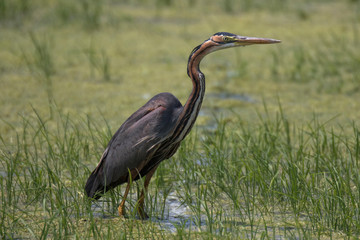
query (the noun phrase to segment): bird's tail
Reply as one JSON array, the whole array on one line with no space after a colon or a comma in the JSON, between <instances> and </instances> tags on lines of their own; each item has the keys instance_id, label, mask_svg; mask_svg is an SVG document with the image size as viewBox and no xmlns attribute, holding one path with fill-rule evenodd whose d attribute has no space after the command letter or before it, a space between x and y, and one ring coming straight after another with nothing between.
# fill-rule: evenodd
<instances>
[{"instance_id":1,"label":"bird's tail","mask_svg":"<svg viewBox=\"0 0 360 240\"><path fill-rule=\"evenodd\" d=\"M88 197L96 200L100 198L102 193L104 193L104 186L100 180L98 174L97 167L91 174L88 179L85 186L85 190L86 194Z\"/></svg>"}]
</instances>

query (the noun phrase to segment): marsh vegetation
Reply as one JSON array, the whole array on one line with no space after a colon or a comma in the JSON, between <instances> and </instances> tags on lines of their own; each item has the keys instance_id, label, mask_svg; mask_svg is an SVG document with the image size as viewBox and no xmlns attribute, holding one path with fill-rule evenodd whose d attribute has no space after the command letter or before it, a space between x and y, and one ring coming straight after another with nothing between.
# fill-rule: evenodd
<instances>
[{"instance_id":1,"label":"marsh vegetation","mask_svg":"<svg viewBox=\"0 0 360 240\"><path fill-rule=\"evenodd\" d=\"M354 239L360 236L360 110L360 2L323 0L313 1L215 1L129 0L120 2L92 0L71 1L17 0L0 1L0 203L0 237L6 239L170 239L235 239ZM282 39L282 43L275 46L253 46L210 54L201 65L207 79L207 90L202 110L195 127L174 157L161 164L151 182L145 208L151 219L142 222L133 211L140 183L132 187L127 206L127 218L117 218L117 207L124 189L120 187L108 193L99 202L89 202L84 195L83 187L90 172L96 165L111 136L128 116L158 92L173 92L184 104L191 90L191 83L186 74L187 57L194 46L220 30L244 35Z\"/></svg>"}]
</instances>

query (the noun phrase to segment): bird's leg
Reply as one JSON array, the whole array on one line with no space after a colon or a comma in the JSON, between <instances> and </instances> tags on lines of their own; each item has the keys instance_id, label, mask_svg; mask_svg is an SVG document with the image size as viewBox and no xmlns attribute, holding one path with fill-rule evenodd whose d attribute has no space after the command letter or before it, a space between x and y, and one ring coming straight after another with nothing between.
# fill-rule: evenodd
<instances>
[{"instance_id":1,"label":"bird's leg","mask_svg":"<svg viewBox=\"0 0 360 240\"><path fill-rule=\"evenodd\" d=\"M151 179L157 168L157 166L155 166L152 170L147 173L145 178L144 187L141 192L141 194L138 200L137 208L139 216L141 219L145 219L149 218L145 211L144 210L144 206L145 194L147 191L147 189Z\"/></svg>"},{"instance_id":2,"label":"bird's leg","mask_svg":"<svg viewBox=\"0 0 360 240\"><path fill-rule=\"evenodd\" d=\"M138 173L137 169L133 169L135 170L131 170L128 177L128 181L126 189L122 200L118 208L118 211L120 216L124 216L125 214L125 207L124 207L127 196L129 192L132 181L135 179Z\"/></svg>"},{"instance_id":3,"label":"bird's leg","mask_svg":"<svg viewBox=\"0 0 360 240\"><path fill-rule=\"evenodd\" d=\"M127 198L128 193L130 189L130 180L129 178L127 185L123 198L118 208L118 211L120 216L124 216L125 214L125 209L124 207L126 198Z\"/></svg>"}]
</instances>

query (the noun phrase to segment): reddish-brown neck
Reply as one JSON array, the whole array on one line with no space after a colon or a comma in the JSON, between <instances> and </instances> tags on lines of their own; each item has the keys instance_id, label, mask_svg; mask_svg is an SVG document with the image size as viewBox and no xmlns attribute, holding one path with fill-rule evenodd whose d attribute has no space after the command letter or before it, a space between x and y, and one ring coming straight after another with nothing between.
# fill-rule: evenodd
<instances>
[{"instance_id":1,"label":"reddish-brown neck","mask_svg":"<svg viewBox=\"0 0 360 240\"><path fill-rule=\"evenodd\" d=\"M176 142L181 140L189 133L195 122L201 107L201 106L205 92L205 78L204 74L200 71L199 66L201 61L208 53L212 52L215 43L210 40L207 40L202 44L195 48L192 52L189 58L188 65L188 74L193 84L193 88L191 93L187 101L184 106L183 110L179 117L175 131L173 136L176 140Z\"/></svg>"}]
</instances>

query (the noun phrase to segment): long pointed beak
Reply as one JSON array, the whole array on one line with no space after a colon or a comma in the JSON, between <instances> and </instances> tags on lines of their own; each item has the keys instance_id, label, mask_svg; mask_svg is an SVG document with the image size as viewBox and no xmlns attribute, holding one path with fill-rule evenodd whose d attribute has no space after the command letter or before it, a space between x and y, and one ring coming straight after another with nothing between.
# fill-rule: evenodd
<instances>
[{"instance_id":1,"label":"long pointed beak","mask_svg":"<svg viewBox=\"0 0 360 240\"><path fill-rule=\"evenodd\" d=\"M280 40L264 38L251 37L243 36L236 36L235 44L239 46L242 46L254 44L269 44L278 43L282 42Z\"/></svg>"}]
</instances>

